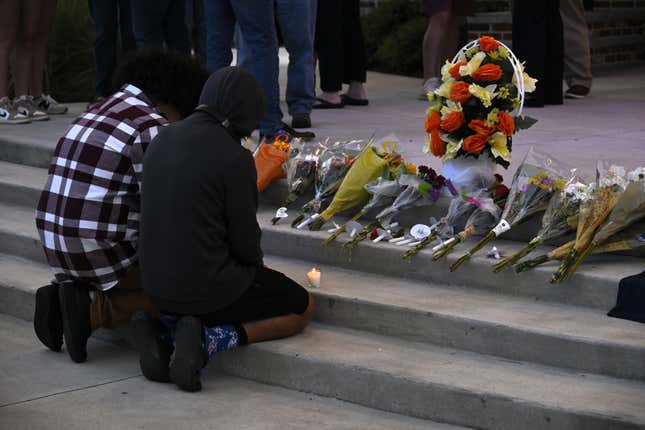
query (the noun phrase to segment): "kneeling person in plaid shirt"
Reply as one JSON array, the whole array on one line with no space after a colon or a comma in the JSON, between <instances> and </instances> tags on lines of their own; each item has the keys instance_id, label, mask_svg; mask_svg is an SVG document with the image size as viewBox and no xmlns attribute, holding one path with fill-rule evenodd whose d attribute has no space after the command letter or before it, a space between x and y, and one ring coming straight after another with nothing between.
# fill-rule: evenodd
<instances>
[{"instance_id":1,"label":"kneeling person in plaid shirt","mask_svg":"<svg viewBox=\"0 0 645 430\"><path fill-rule=\"evenodd\" d=\"M176 53L156 51L143 51L130 58L120 67L115 80L120 90L99 104L95 105L75 119L57 145L49 170L49 174L36 211L36 223L46 256L55 276L53 283L37 290L34 325L37 336L46 347L60 352L63 341L73 362L84 362L87 357L86 345L92 331L100 327L114 328L118 324L128 322L135 310L144 309L154 312L154 307L143 293L138 266L137 246L139 230L140 198L144 152L161 127L188 115L194 110L208 73L195 61Z\"/></svg>"}]
</instances>

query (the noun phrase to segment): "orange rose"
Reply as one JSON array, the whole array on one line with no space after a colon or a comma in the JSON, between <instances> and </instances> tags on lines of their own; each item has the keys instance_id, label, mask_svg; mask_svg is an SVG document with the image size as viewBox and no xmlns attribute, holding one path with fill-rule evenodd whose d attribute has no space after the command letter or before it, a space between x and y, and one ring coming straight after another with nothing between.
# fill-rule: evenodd
<instances>
[{"instance_id":1,"label":"orange rose","mask_svg":"<svg viewBox=\"0 0 645 430\"><path fill-rule=\"evenodd\" d=\"M478 81L483 81L487 82L499 80L502 76L503 73L501 68L497 65L493 64L486 64L479 67L472 75L473 78Z\"/></svg>"},{"instance_id":2,"label":"orange rose","mask_svg":"<svg viewBox=\"0 0 645 430\"><path fill-rule=\"evenodd\" d=\"M451 87L450 94L450 99L455 102L460 103L466 103L472 96L469 91L469 84L465 82L457 82Z\"/></svg>"},{"instance_id":3,"label":"orange rose","mask_svg":"<svg viewBox=\"0 0 645 430\"><path fill-rule=\"evenodd\" d=\"M471 120L469 124L468 125L469 128L474 131L478 134L482 134L483 135L488 136L494 131L494 127L489 127L484 120Z\"/></svg>"},{"instance_id":4,"label":"orange rose","mask_svg":"<svg viewBox=\"0 0 645 430\"><path fill-rule=\"evenodd\" d=\"M462 148L469 153L475 155L479 155L485 148L488 140L488 136L480 134L474 134L469 136L463 141Z\"/></svg>"},{"instance_id":5,"label":"orange rose","mask_svg":"<svg viewBox=\"0 0 645 430\"><path fill-rule=\"evenodd\" d=\"M490 52L496 50L500 45L500 44L495 38L488 36L483 36L479 38L478 39L478 43L480 47L480 49L484 52Z\"/></svg>"},{"instance_id":6,"label":"orange rose","mask_svg":"<svg viewBox=\"0 0 645 430\"><path fill-rule=\"evenodd\" d=\"M455 111L446 116L440 123L441 128L446 131L450 132L454 131L458 129L462 126L465 121L463 112L459 111Z\"/></svg>"},{"instance_id":7,"label":"orange rose","mask_svg":"<svg viewBox=\"0 0 645 430\"><path fill-rule=\"evenodd\" d=\"M513 117L507 113L502 111L498 115L498 119L497 128L500 132L506 136L512 136L515 130L514 121Z\"/></svg>"},{"instance_id":8,"label":"orange rose","mask_svg":"<svg viewBox=\"0 0 645 430\"><path fill-rule=\"evenodd\" d=\"M426 119L425 124L425 129L427 133L431 133L434 129L438 128L440 123L440 115L436 112L434 111L430 113Z\"/></svg>"},{"instance_id":9,"label":"orange rose","mask_svg":"<svg viewBox=\"0 0 645 430\"><path fill-rule=\"evenodd\" d=\"M465 61L461 61L450 67L449 72L452 78L456 80L460 78L459 69L460 67L469 64Z\"/></svg>"},{"instance_id":10,"label":"orange rose","mask_svg":"<svg viewBox=\"0 0 645 430\"><path fill-rule=\"evenodd\" d=\"M431 153L435 156L440 157L444 155L446 151L446 144L440 137L439 132L437 128L432 130L431 134L430 149Z\"/></svg>"}]
</instances>

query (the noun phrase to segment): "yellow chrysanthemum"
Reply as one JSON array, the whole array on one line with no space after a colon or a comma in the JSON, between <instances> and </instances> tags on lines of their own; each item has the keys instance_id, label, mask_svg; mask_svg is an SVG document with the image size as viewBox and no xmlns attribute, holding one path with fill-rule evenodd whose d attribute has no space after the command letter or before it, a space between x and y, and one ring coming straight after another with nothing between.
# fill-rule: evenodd
<instances>
[{"instance_id":1,"label":"yellow chrysanthemum","mask_svg":"<svg viewBox=\"0 0 645 430\"><path fill-rule=\"evenodd\" d=\"M507 138L503 133L497 132L490 136L488 143L490 144L492 154L495 157L500 157L506 161L510 162L511 155L507 145Z\"/></svg>"},{"instance_id":2,"label":"yellow chrysanthemum","mask_svg":"<svg viewBox=\"0 0 645 430\"><path fill-rule=\"evenodd\" d=\"M487 116L486 121L486 125L490 127L492 127L496 125L499 119L498 117L499 113L499 108L495 108L491 110Z\"/></svg>"},{"instance_id":3,"label":"yellow chrysanthemum","mask_svg":"<svg viewBox=\"0 0 645 430\"><path fill-rule=\"evenodd\" d=\"M455 80L451 79L441 84L439 88L434 91L434 94L445 98L449 98L450 96L450 91L455 82Z\"/></svg>"},{"instance_id":4,"label":"yellow chrysanthemum","mask_svg":"<svg viewBox=\"0 0 645 430\"><path fill-rule=\"evenodd\" d=\"M447 100L446 102L446 106L441 107L440 114L441 112L441 118L443 119L450 114L454 112L459 112L463 111L462 107L460 103L455 103L455 102L451 100Z\"/></svg>"},{"instance_id":5,"label":"yellow chrysanthemum","mask_svg":"<svg viewBox=\"0 0 645 430\"><path fill-rule=\"evenodd\" d=\"M521 63L520 68L523 78L524 90L527 94L535 91L538 80L531 77L524 71L523 63L522 65ZM516 86L518 85L517 78L516 74L514 72L512 79L512 83Z\"/></svg>"},{"instance_id":6,"label":"yellow chrysanthemum","mask_svg":"<svg viewBox=\"0 0 645 430\"><path fill-rule=\"evenodd\" d=\"M445 162L451 159L455 158L458 152L461 148L463 140L456 141L450 138L449 134L442 134L441 139L447 142L445 154L441 158L442 162Z\"/></svg>"},{"instance_id":7,"label":"yellow chrysanthemum","mask_svg":"<svg viewBox=\"0 0 645 430\"><path fill-rule=\"evenodd\" d=\"M494 92L497 86L495 85L490 85L486 87L482 87L475 84L471 84L468 89L471 94L479 99L485 107L490 107L492 103L492 99L496 97Z\"/></svg>"},{"instance_id":8,"label":"yellow chrysanthemum","mask_svg":"<svg viewBox=\"0 0 645 430\"><path fill-rule=\"evenodd\" d=\"M455 65L454 64L447 60L446 61L444 65L443 65L441 69L441 73L442 81L446 81L452 78L449 72L450 68Z\"/></svg>"},{"instance_id":9,"label":"yellow chrysanthemum","mask_svg":"<svg viewBox=\"0 0 645 430\"><path fill-rule=\"evenodd\" d=\"M480 66L483 61L486 57L486 54L483 52L479 52L473 56L467 64L459 68L459 74L462 76L469 76L473 74Z\"/></svg>"}]
</instances>

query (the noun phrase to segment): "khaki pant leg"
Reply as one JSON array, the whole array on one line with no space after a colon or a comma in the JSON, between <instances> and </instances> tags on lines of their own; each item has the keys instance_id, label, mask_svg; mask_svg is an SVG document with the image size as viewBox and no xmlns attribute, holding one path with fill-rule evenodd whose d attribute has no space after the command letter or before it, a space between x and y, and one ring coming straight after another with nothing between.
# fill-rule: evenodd
<instances>
[{"instance_id":1,"label":"khaki pant leg","mask_svg":"<svg viewBox=\"0 0 645 430\"><path fill-rule=\"evenodd\" d=\"M560 0L560 10L563 26L564 50L564 77L568 86L579 85L590 88L592 84L590 41L589 29L587 24L582 0Z\"/></svg>"}]
</instances>

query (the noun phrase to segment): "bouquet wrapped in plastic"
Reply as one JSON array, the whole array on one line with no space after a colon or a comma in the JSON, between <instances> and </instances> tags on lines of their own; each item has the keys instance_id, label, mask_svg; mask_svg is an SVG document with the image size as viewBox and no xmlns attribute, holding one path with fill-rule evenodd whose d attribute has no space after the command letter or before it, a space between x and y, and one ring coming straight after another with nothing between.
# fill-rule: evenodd
<instances>
[{"instance_id":1,"label":"bouquet wrapped in plastic","mask_svg":"<svg viewBox=\"0 0 645 430\"><path fill-rule=\"evenodd\" d=\"M557 162L546 155L540 153L531 148L516 172L509 192L501 219L497 225L466 253L451 265L451 271L455 270L475 253L481 249L487 244L533 214L544 211L553 195L564 187L573 175Z\"/></svg>"},{"instance_id":2,"label":"bouquet wrapped in plastic","mask_svg":"<svg viewBox=\"0 0 645 430\"><path fill-rule=\"evenodd\" d=\"M629 181L624 191L620 196L609 216L596 232L588 245L580 252L573 257L573 262L564 275L562 280L569 279L586 257L602 244L608 243L616 234L631 225L645 218L645 178L633 181Z\"/></svg>"},{"instance_id":3,"label":"bouquet wrapped in plastic","mask_svg":"<svg viewBox=\"0 0 645 430\"><path fill-rule=\"evenodd\" d=\"M357 158L344 178L328 207L323 211L316 218L308 227L312 230L318 230L337 213L351 208L364 202L369 198L369 194L365 187L366 184L382 175L384 171L388 167L389 163L396 163L401 161L402 157L398 154L394 152L397 146L397 144L393 138L381 142L382 151L380 150L370 141Z\"/></svg>"},{"instance_id":4,"label":"bouquet wrapped in plastic","mask_svg":"<svg viewBox=\"0 0 645 430\"><path fill-rule=\"evenodd\" d=\"M315 191L314 198L301 207L300 214L292 221L292 226L302 228L316 218L311 215L307 220L303 222L306 214L315 214L319 212L324 200L329 198L335 194L339 187L355 160L361 152L360 147L361 141L354 140L346 142L338 142L325 147L318 158L315 175Z\"/></svg>"},{"instance_id":5,"label":"bouquet wrapped in plastic","mask_svg":"<svg viewBox=\"0 0 645 430\"><path fill-rule=\"evenodd\" d=\"M464 241L472 235L482 235L487 233L499 220L501 210L491 197L477 199L476 209L471 214L466 222L465 227L460 232L450 239L433 248L433 260L437 260L448 254L455 246Z\"/></svg>"},{"instance_id":6,"label":"bouquet wrapped in plastic","mask_svg":"<svg viewBox=\"0 0 645 430\"><path fill-rule=\"evenodd\" d=\"M309 189L313 184L315 175L317 159L321 150L320 146L309 144L296 145L294 141L289 159L287 163L287 177L288 195L283 203L282 208L278 210L283 216L276 216L271 220L272 224L276 224L281 218L286 217L286 209Z\"/></svg>"},{"instance_id":7,"label":"bouquet wrapped in plastic","mask_svg":"<svg viewBox=\"0 0 645 430\"><path fill-rule=\"evenodd\" d=\"M603 167L600 163L598 169L598 176L599 180L590 187L590 198L581 204L578 219L575 243L567 256L563 260L561 265L551 278L550 283L563 281L576 260L584 250L591 242L596 232L609 216L613 210L625 188L626 182L626 173L623 167L612 165L605 173Z\"/></svg>"},{"instance_id":8,"label":"bouquet wrapped in plastic","mask_svg":"<svg viewBox=\"0 0 645 430\"><path fill-rule=\"evenodd\" d=\"M541 227L536 236L530 240L526 246L516 253L511 256L505 258L493 266L493 271L497 273L507 267L516 263L525 256L532 252L539 244L561 237L575 230L577 222L577 215L581 204L587 197L587 185L578 182L574 182L569 184L562 190L554 195L549 204L542 219ZM575 219L576 225L571 221Z\"/></svg>"},{"instance_id":9,"label":"bouquet wrapped in plastic","mask_svg":"<svg viewBox=\"0 0 645 430\"><path fill-rule=\"evenodd\" d=\"M284 134L277 135L272 145L265 142L260 144L254 156L255 165L257 174L257 187L260 192L267 188L270 183L277 179L286 177L284 166L288 159L291 148L288 135Z\"/></svg>"}]
</instances>

